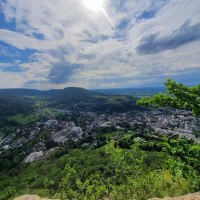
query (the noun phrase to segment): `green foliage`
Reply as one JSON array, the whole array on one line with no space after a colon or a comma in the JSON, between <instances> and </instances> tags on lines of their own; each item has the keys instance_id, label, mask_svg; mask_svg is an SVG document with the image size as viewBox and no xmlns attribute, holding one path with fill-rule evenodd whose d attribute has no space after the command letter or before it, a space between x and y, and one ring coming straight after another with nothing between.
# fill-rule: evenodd
<instances>
[{"instance_id":1,"label":"green foliage","mask_svg":"<svg viewBox=\"0 0 200 200\"><path fill-rule=\"evenodd\" d=\"M33 108L33 102L23 97L12 96L8 95L1 95L0 98L0 116L1 118L7 116L13 115L21 113L29 113Z\"/></svg>"},{"instance_id":2,"label":"green foliage","mask_svg":"<svg viewBox=\"0 0 200 200\"><path fill-rule=\"evenodd\" d=\"M153 97L149 97L143 98L137 101L137 104L149 107L150 106L161 107L159 106L164 107L168 106L173 108L177 108L191 110L194 115L200 115L200 84L192 87L188 87L181 83L179 84L173 80L171 79L167 79L164 84L167 88L167 92L154 95Z\"/></svg>"},{"instance_id":3,"label":"green foliage","mask_svg":"<svg viewBox=\"0 0 200 200\"><path fill-rule=\"evenodd\" d=\"M50 160L36 162L31 164L21 165L16 168L0 174L0 200L8 200L20 195L28 193L35 194L45 197L65 199L89 200L104 199L137 199L141 200L153 197L175 196L190 192L198 191L200 182L198 171L193 168L193 166L183 160L179 157L168 152L148 152L140 150L141 142L134 140L134 144L129 149L115 148L112 142L98 149L84 150L75 149L68 152L68 154L57 159L53 156ZM199 149L196 145L188 144L188 154L196 159L199 153ZM185 142L179 141L177 149L181 146L185 146ZM173 141L169 141L171 147L176 145Z\"/></svg>"},{"instance_id":4,"label":"green foliage","mask_svg":"<svg viewBox=\"0 0 200 200\"><path fill-rule=\"evenodd\" d=\"M19 114L8 117L7 116L7 120L11 123L13 121L20 125L26 125L30 123L38 121L39 117L38 115L31 113L33 114L25 114L27 115L23 114Z\"/></svg>"}]
</instances>

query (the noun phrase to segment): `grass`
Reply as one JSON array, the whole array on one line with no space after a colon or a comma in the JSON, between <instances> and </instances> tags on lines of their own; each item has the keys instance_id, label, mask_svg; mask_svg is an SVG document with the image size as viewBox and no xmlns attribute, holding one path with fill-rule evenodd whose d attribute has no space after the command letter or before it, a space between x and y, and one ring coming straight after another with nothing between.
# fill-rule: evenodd
<instances>
[{"instance_id":1,"label":"grass","mask_svg":"<svg viewBox=\"0 0 200 200\"><path fill-rule=\"evenodd\" d=\"M31 123L39 121L41 117L41 115L33 113L29 114L19 114L7 117L7 120L13 120L20 124L21 125L27 125ZM58 115L59 113L55 111L48 107L44 107L46 108L42 108L42 113L43 117L45 116L54 115Z\"/></svg>"},{"instance_id":2,"label":"grass","mask_svg":"<svg viewBox=\"0 0 200 200\"><path fill-rule=\"evenodd\" d=\"M19 114L12 116L6 118L9 120L13 120L17 122L22 125L26 125L30 123L35 122L39 120L39 116L35 114L23 115L25 114Z\"/></svg>"},{"instance_id":3,"label":"grass","mask_svg":"<svg viewBox=\"0 0 200 200\"><path fill-rule=\"evenodd\" d=\"M56 111L49 107L46 107L42 109L43 111L43 113L48 114L58 115L60 113Z\"/></svg>"}]
</instances>

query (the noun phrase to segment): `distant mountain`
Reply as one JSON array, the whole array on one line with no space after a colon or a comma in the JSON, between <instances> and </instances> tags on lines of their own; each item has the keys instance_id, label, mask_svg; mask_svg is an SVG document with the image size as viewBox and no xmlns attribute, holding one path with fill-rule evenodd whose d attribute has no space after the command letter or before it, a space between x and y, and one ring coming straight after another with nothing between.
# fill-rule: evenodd
<instances>
[{"instance_id":1,"label":"distant mountain","mask_svg":"<svg viewBox=\"0 0 200 200\"><path fill-rule=\"evenodd\" d=\"M2 96L5 100L7 96L8 100L9 103L11 95L12 97L12 99L16 99L20 100L20 98L23 102L23 98L28 97L37 97L45 99L48 101L49 99L51 102L55 102L55 104L60 104L67 105L77 103L85 103L85 102L90 100L93 99L94 95L100 94L99 93L92 91L87 90L83 88L73 87L66 87L68 88L60 89L55 89L43 91L39 90L29 89L0 89L0 99ZM100 95L104 96L104 94L99 95L102 96ZM30 100L32 99L30 98L29 98Z\"/></svg>"},{"instance_id":2,"label":"distant mountain","mask_svg":"<svg viewBox=\"0 0 200 200\"><path fill-rule=\"evenodd\" d=\"M46 92L32 89L0 89L0 95L8 95L23 96L37 96L42 95Z\"/></svg>"},{"instance_id":3,"label":"distant mountain","mask_svg":"<svg viewBox=\"0 0 200 200\"><path fill-rule=\"evenodd\" d=\"M97 92L87 90L83 88L75 87L66 87L68 88L61 89L43 90L45 91L40 90L30 89L25 89L21 88L17 89L0 89L0 96L3 95L7 95L24 96L41 96L58 97L58 96L61 97L69 98L84 97L89 96L96 93Z\"/></svg>"},{"instance_id":4,"label":"distant mountain","mask_svg":"<svg viewBox=\"0 0 200 200\"><path fill-rule=\"evenodd\" d=\"M53 94L53 91L51 91L51 95L53 99L57 101L59 103L64 103L62 104L69 103L74 103L91 99L97 92L90 91L83 88L73 87L69 87L61 90L55 90Z\"/></svg>"},{"instance_id":5,"label":"distant mountain","mask_svg":"<svg viewBox=\"0 0 200 200\"><path fill-rule=\"evenodd\" d=\"M75 87L68 87L63 89L51 90L44 91L29 89L4 89L0 90L0 97L4 96L8 96L8 102L10 102L10 96L12 96L13 102L16 98L19 103L21 99L21 103L18 110L14 109L18 106L13 103L8 103L6 106L10 109L9 113L14 114L21 110L19 113L23 113L25 109L21 105L29 109L31 108L25 105L24 99L30 102L35 101L37 104L38 98L42 98L45 101L49 103L48 105L50 106L62 108L76 104L76 108L87 110L103 112L124 112L128 110L140 110L144 109L136 104L136 98L131 96L123 95L120 91L120 95L111 94L108 92L103 93L102 94L103 90L94 91L90 90L87 90L83 88ZM27 98L29 97L38 97L36 98ZM11 108L14 110L11 112Z\"/></svg>"},{"instance_id":6,"label":"distant mountain","mask_svg":"<svg viewBox=\"0 0 200 200\"><path fill-rule=\"evenodd\" d=\"M62 91L62 89L60 90L42 90L30 89L16 88L18 89L12 88L14 89L0 89L0 95L7 95L24 96L52 96L60 92L61 91Z\"/></svg>"},{"instance_id":7,"label":"distant mountain","mask_svg":"<svg viewBox=\"0 0 200 200\"><path fill-rule=\"evenodd\" d=\"M150 96L161 92L165 92L165 88L163 87L144 87L142 88L121 88L105 89L100 89L92 90L98 92L99 92L110 95L123 95L140 96Z\"/></svg>"},{"instance_id":8,"label":"distant mountain","mask_svg":"<svg viewBox=\"0 0 200 200\"><path fill-rule=\"evenodd\" d=\"M41 91L43 90L27 89L0 89L0 96L2 95L6 95L27 96L43 96L56 97L54 98L60 97L75 100L79 98L81 99L85 99L86 98L91 97L91 95L99 94L103 95L121 95L142 96L149 96L153 95L157 93L164 92L166 88L162 87L154 87L134 88L123 88L105 89L101 89L87 90L83 88L75 87L66 87L68 88L60 89L56 89Z\"/></svg>"}]
</instances>

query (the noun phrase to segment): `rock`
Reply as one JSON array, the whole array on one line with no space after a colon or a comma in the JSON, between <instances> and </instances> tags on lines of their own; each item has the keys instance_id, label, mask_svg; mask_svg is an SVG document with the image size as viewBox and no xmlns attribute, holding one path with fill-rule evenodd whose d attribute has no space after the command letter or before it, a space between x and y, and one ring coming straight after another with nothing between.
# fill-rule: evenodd
<instances>
[{"instance_id":1,"label":"rock","mask_svg":"<svg viewBox=\"0 0 200 200\"><path fill-rule=\"evenodd\" d=\"M39 160L37 159L43 156L43 152L41 151L39 152L34 152L30 154L30 155L26 157L24 161L25 163L32 162L36 160Z\"/></svg>"},{"instance_id":2,"label":"rock","mask_svg":"<svg viewBox=\"0 0 200 200\"><path fill-rule=\"evenodd\" d=\"M56 120L50 119L52 120L47 120L49 121L45 122L45 125L49 127L53 126L57 126L58 125L58 121Z\"/></svg>"},{"instance_id":3,"label":"rock","mask_svg":"<svg viewBox=\"0 0 200 200\"><path fill-rule=\"evenodd\" d=\"M10 149L10 146L8 145L6 145L2 147L4 148L2 149L6 150Z\"/></svg>"},{"instance_id":4,"label":"rock","mask_svg":"<svg viewBox=\"0 0 200 200\"><path fill-rule=\"evenodd\" d=\"M70 139L76 141L81 138L81 137L83 133L82 129L79 127L74 126L72 127L68 126L70 127L66 127L68 128L62 130L62 131L55 133L52 138L54 142L59 143L63 143L69 140Z\"/></svg>"},{"instance_id":5,"label":"rock","mask_svg":"<svg viewBox=\"0 0 200 200\"><path fill-rule=\"evenodd\" d=\"M153 198L148 200L200 200L200 192L197 193L184 195L179 197L168 197L161 199L163 198ZM43 198L38 197L40 196L34 195L23 195L23 196L13 199L16 200L53 200L53 199ZM55 200L60 200L58 199L54 199Z\"/></svg>"},{"instance_id":6,"label":"rock","mask_svg":"<svg viewBox=\"0 0 200 200\"><path fill-rule=\"evenodd\" d=\"M44 198L40 198L39 196L35 195L23 195L23 196L13 199L16 200L50 200L52 199ZM55 198L54 200L56 200Z\"/></svg>"},{"instance_id":7,"label":"rock","mask_svg":"<svg viewBox=\"0 0 200 200\"><path fill-rule=\"evenodd\" d=\"M179 197L168 197L161 199L163 198L153 198L148 200L200 200L200 192L197 193L184 195Z\"/></svg>"}]
</instances>

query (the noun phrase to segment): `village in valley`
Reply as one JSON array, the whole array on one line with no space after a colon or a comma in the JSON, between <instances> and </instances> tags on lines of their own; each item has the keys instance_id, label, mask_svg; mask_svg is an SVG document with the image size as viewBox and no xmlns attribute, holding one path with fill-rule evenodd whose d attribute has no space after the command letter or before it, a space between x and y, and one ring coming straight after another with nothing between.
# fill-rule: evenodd
<instances>
[{"instance_id":1,"label":"village in valley","mask_svg":"<svg viewBox=\"0 0 200 200\"><path fill-rule=\"evenodd\" d=\"M105 113L88 111L88 110L75 111L63 109L55 109L57 113L60 113L62 117L51 115L49 115L47 120L42 120L30 125L20 128L14 129L4 136L0 138L0 155L10 151L14 149L18 149L21 155L25 156L24 162L32 162L39 159L45 158L50 154L56 150L56 149L70 141L77 142L86 137L93 135L101 134L105 132L111 132L118 131L130 133L136 132L140 134L147 133L157 135L157 137L162 136L171 137L175 136L181 138L185 138L189 140L193 140L199 144L200 132L200 118L192 116L191 112L187 111L170 109L171 108L160 108L160 109L141 111L133 111L121 113ZM23 150L25 145L30 143L30 148L28 152ZM93 147L97 146L97 142L95 140L91 142ZM83 147L88 145L88 143L81 142ZM110 139L115 140L115 137Z\"/></svg>"}]
</instances>

